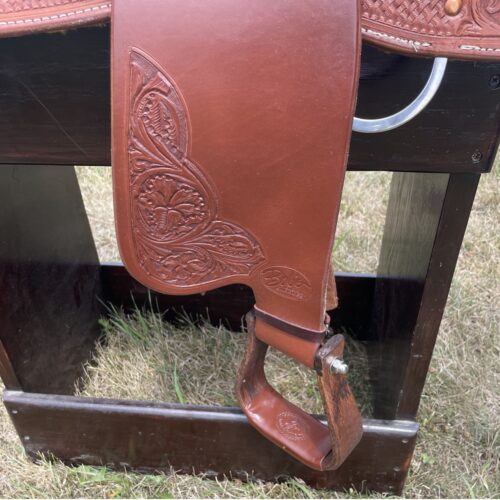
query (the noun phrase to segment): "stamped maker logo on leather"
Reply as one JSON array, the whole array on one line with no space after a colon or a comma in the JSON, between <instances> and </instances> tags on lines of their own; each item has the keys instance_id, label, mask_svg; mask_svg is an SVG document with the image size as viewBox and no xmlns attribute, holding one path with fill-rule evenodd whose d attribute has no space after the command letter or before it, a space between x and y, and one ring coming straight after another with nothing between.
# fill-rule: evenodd
<instances>
[{"instance_id":1,"label":"stamped maker logo on leather","mask_svg":"<svg viewBox=\"0 0 500 500\"><path fill-rule=\"evenodd\" d=\"M262 281L266 288L283 297L299 301L309 300L312 288L308 279L301 273L293 269L285 267L276 266L274 267L266 268L261 273Z\"/></svg>"},{"instance_id":2,"label":"stamped maker logo on leather","mask_svg":"<svg viewBox=\"0 0 500 500\"><path fill-rule=\"evenodd\" d=\"M277 418L278 429L280 433L286 437L291 440L298 441L303 440L308 430L307 426L305 422L301 422L293 413L285 411L279 414Z\"/></svg>"}]
</instances>

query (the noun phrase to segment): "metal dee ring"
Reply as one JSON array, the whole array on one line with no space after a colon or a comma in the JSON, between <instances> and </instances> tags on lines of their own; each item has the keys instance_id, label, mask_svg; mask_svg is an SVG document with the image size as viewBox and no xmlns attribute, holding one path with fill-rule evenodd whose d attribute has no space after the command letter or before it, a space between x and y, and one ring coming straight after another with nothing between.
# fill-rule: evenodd
<instances>
[{"instance_id":1,"label":"metal dee ring","mask_svg":"<svg viewBox=\"0 0 500 500\"><path fill-rule=\"evenodd\" d=\"M367 119L354 117L353 126L353 131L363 133L379 133L389 131L397 128L408 122L417 116L429 103L432 100L440 86L444 76L448 60L447 58L439 57L434 59L432 71L426 85L414 101L402 110L392 115L383 118L373 119Z\"/></svg>"}]
</instances>

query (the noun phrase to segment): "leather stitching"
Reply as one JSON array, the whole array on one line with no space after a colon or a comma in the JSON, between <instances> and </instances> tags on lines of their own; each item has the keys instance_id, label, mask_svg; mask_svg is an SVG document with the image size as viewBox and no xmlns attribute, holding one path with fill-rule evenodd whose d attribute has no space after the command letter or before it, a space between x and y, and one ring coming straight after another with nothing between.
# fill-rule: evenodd
<instances>
[{"instance_id":1,"label":"leather stitching","mask_svg":"<svg viewBox=\"0 0 500 500\"><path fill-rule=\"evenodd\" d=\"M417 47L425 47L427 48L432 46L432 43L428 42L419 42L415 40L407 39L386 33L377 31L372 29L362 28L362 33L370 35L370 34L380 38L385 38L401 43L406 44L404 45L414 46L417 51Z\"/></svg>"},{"instance_id":2,"label":"leather stitching","mask_svg":"<svg viewBox=\"0 0 500 500\"><path fill-rule=\"evenodd\" d=\"M362 28L361 30L363 34L369 35L373 35L375 37L388 39L398 43L413 47L417 53L419 48L429 48L434 45L430 42L420 42L415 40L407 39L403 38L380 31L374 30L370 28ZM472 51L481 52L490 51L499 52L500 49L491 47L480 47L473 45L462 44L458 46L458 49L465 51Z\"/></svg>"},{"instance_id":3,"label":"leather stitching","mask_svg":"<svg viewBox=\"0 0 500 500\"><path fill-rule=\"evenodd\" d=\"M102 5L91 7L86 8L50 16L44 16L28 19L24 19L12 21L0 21L0 25L15 25L29 23L42 23L40 22L55 20L87 13L104 9L108 9L111 8L111 3Z\"/></svg>"}]
</instances>

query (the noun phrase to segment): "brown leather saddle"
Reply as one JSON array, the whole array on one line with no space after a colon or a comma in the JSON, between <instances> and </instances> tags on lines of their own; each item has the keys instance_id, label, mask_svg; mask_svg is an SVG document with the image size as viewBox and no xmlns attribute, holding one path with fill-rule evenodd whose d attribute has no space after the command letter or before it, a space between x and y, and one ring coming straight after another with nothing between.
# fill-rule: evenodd
<instances>
[{"instance_id":1,"label":"brown leather saddle","mask_svg":"<svg viewBox=\"0 0 500 500\"><path fill-rule=\"evenodd\" d=\"M103 22L112 18L112 101L113 175L118 241L124 263L134 277L148 287L166 294L194 294L232 283L249 284L255 295L255 309L246 317L250 341L235 385L238 399L251 424L274 443L313 469L330 470L339 467L362 437L362 420L346 378L342 335L330 335L326 310L334 308L337 300L330 261L356 101L361 38L389 49L416 55L464 58L500 59L500 0L363 0L362 5L354 0L210 0L112 0L0 0L0 36L13 36ZM316 371L329 426L288 402L266 382L263 362L269 345ZM354 129L369 132L385 130L410 120L430 99L445 68L441 64L416 104L385 123L356 120Z\"/></svg>"}]
</instances>

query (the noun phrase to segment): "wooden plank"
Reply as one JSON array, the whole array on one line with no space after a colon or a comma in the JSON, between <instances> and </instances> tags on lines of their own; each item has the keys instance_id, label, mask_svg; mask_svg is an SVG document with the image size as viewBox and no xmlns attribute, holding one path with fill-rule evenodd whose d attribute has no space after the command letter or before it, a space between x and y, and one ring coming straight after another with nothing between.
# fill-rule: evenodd
<instances>
[{"instance_id":1,"label":"wooden plank","mask_svg":"<svg viewBox=\"0 0 500 500\"><path fill-rule=\"evenodd\" d=\"M255 303L252 290L244 285L231 285L203 293L184 296L172 296L157 293L148 289L132 278L123 265L115 263L101 265L102 294L101 300L129 311L137 306L141 307L152 304L165 312L166 321L175 321L177 314L182 310L194 317L200 316L209 319L215 326L221 323L235 331L240 331L244 315L252 308ZM368 340L371 332L372 306L376 280L375 275L346 273L335 273L338 292L342 299L337 310L329 311L332 321L332 326L349 328L359 339Z\"/></svg>"},{"instance_id":2,"label":"wooden plank","mask_svg":"<svg viewBox=\"0 0 500 500\"><path fill-rule=\"evenodd\" d=\"M239 409L94 399L5 391L4 402L28 455L35 459L41 453L52 455L70 464L104 465L118 469L136 469L149 472L160 471L169 472L171 466L178 471L186 473L204 473L211 477L225 476L244 480L257 479L268 481L282 480L287 477L299 477L315 488L369 490L397 494L401 493L414 448L418 425L411 421L386 422L373 420L365 420L362 441L338 471L322 473L312 470L298 462L259 434L249 424Z\"/></svg>"},{"instance_id":3,"label":"wooden plank","mask_svg":"<svg viewBox=\"0 0 500 500\"><path fill-rule=\"evenodd\" d=\"M107 30L94 28L68 32L0 39L0 110L0 163L12 164L16 163L77 165L110 165L110 100L109 35Z\"/></svg>"},{"instance_id":4,"label":"wooden plank","mask_svg":"<svg viewBox=\"0 0 500 500\"><path fill-rule=\"evenodd\" d=\"M375 291L373 325L374 337L378 339L378 356L372 357L372 378L375 382L375 417L380 418L415 418L428 367L439 328L460 247L479 179L479 175L465 174L422 174L400 173L393 176L385 229L380 256L377 283Z\"/></svg>"},{"instance_id":5,"label":"wooden plank","mask_svg":"<svg viewBox=\"0 0 500 500\"><path fill-rule=\"evenodd\" d=\"M480 176L463 174L456 174L450 176L447 186L439 221L427 271L426 278L411 341L411 348L410 355L402 376L400 394L395 418L406 418L416 415L440 325L446 304L456 265L478 185Z\"/></svg>"},{"instance_id":6,"label":"wooden plank","mask_svg":"<svg viewBox=\"0 0 500 500\"><path fill-rule=\"evenodd\" d=\"M109 27L77 29L66 33L47 34L0 40L0 110L0 163L34 163L96 165L110 165ZM442 88L423 114L398 130L376 135L353 134L348 168L352 170L370 170L448 172L484 172L490 170L498 141L500 114L500 93L490 84L500 72L500 63L478 63L452 61L449 65ZM431 61L386 53L369 46L364 46L357 114L364 117L383 116L398 110L409 103L423 87L430 71Z\"/></svg>"},{"instance_id":7,"label":"wooden plank","mask_svg":"<svg viewBox=\"0 0 500 500\"><path fill-rule=\"evenodd\" d=\"M82 363L88 360L95 340L99 334L98 320L100 309L97 299L99 292L99 276L98 259L74 169L55 166L41 166L17 165L0 168L0 226L3 232L0 247L0 340L4 350L1 376L8 388L16 388L19 383L24 390L61 393L73 391L75 381L82 372Z\"/></svg>"},{"instance_id":8,"label":"wooden plank","mask_svg":"<svg viewBox=\"0 0 500 500\"><path fill-rule=\"evenodd\" d=\"M436 96L420 115L404 126L386 133L369 135L353 133L349 162L350 170L383 170L398 172L483 173L491 170L499 144L500 120L500 94L497 81L500 70L500 64L457 61L449 61L444 79ZM364 46L364 60L377 60L378 64L371 66L371 71L361 75L356 115L368 118L387 116L397 112L413 100L423 87L429 75L432 60L408 58L382 52L372 47Z\"/></svg>"}]
</instances>

